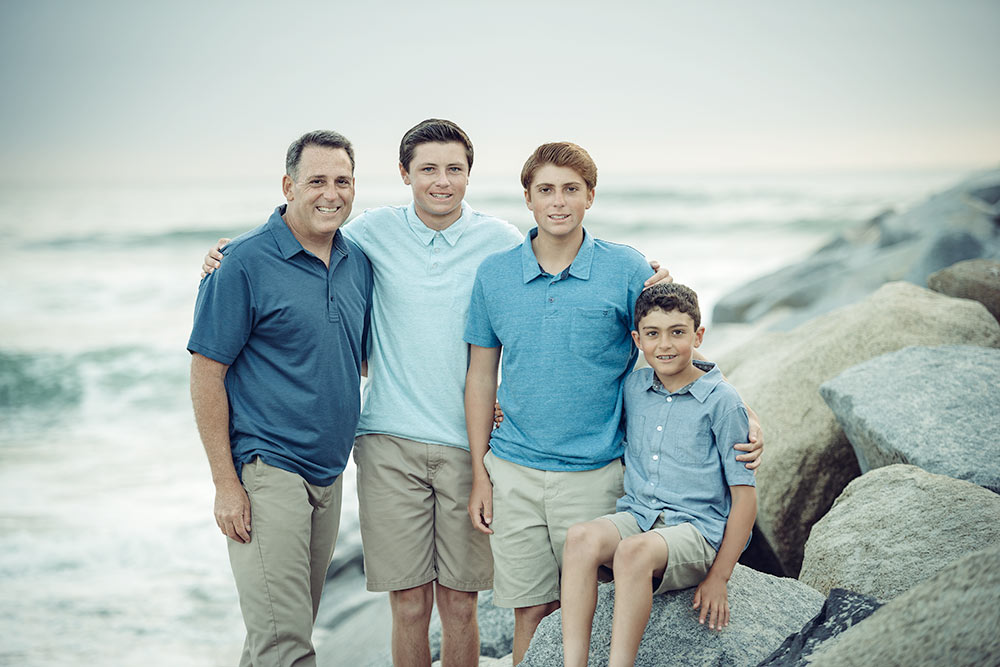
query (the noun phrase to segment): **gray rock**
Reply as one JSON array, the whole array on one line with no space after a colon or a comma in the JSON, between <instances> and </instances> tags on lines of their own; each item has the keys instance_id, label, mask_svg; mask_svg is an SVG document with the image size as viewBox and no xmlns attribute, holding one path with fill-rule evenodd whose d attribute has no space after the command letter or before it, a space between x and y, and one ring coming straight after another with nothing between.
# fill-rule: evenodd
<instances>
[{"instance_id":1,"label":"gray rock","mask_svg":"<svg viewBox=\"0 0 1000 667\"><path fill-rule=\"evenodd\" d=\"M809 657L819 645L833 638L868 617L882 605L874 598L842 589L833 589L818 615L812 619L797 633L788 637L776 651L758 665L758 667L806 667L809 663Z\"/></svg>"},{"instance_id":2,"label":"gray rock","mask_svg":"<svg viewBox=\"0 0 1000 667\"><path fill-rule=\"evenodd\" d=\"M975 259L960 262L932 274L928 278L929 289L954 297L971 299L981 302L1000 322L1000 262L987 259Z\"/></svg>"},{"instance_id":3,"label":"gray rock","mask_svg":"<svg viewBox=\"0 0 1000 667\"><path fill-rule=\"evenodd\" d=\"M848 368L873 357L911 345L973 344L1000 348L1000 326L980 303L954 299L905 283L888 283L862 302L814 319L789 333L773 332L757 337L717 359L724 373L759 417L765 433L765 463L757 470L758 504L757 526L789 575L798 575L804 545L813 524L824 515L849 481L861 473L852 450L836 419L819 394L819 386Z\"/></svg>"},{"instance_id":4,"label":"gray rock","mask_svg":"<svg viewBox=\"0 0 1000 667\"><path fill-rule=\"evenodd\" d=\"M849 369L820 387L821 394L843 428L855 452L862 474L871 469L895 463L910 463L927 471L969 481L1000 494L1000 389L1000 350L975 346L911 347L875 358Z\"/></svg>"},{"instance_id":5,"label":"gray rock","mask_svg":"<svg viewBox=\"0 0 1000 667\"><path fill-rule=\"evenodd\" d=\"M774 577L737 564L729 584L730 624L724 631L717 632L699 624L697 612L691 609L694 588L670 592L654 597L652 611L635 664L639 666L682 665L753 665L773 652L789 634L796 631L819 611L823 603L823 596L811 588L791 579ZM543 620L533 638L521 667L549 667L563 664L561 616L558 611ZM592 634L590 665L606 665L608 661L614 599L613 584L600 586Z\"/></svg>"},{"instance_id":6,"label":"gray rock","mask_svg":"<svg viewBox=\"0 0 1000 667\"><path fill-rule=\"evenodd\" d=\"M958 262L980 257L985 250L985 244L965 230L948 230L937 234L929 240L920 256L908 270L905 279L910 282L922 286L927 286L928 275Z\"/></svg>"},{"instance_id":7,"label":"gray rock","mask_svg":"<svg viewBox=\"0 0 1000 667\"><path fill-rule=\"evenodd\" d=\"M514 621L512 609L496 607L493 603L493 590L479 593L477 613L480 633L480 655L492 658L499 658L511 654L513 637ZM432 619L429 631L432 659L437 661L440 657L441 635L441 626L439 617L435 614Z\"/></svg>"},{"instance_id":8,"label":"gray rock","mask_svg":"<svg viewBox=\"0 0 1000 667\"><path fill-rule=\"evenodd\" d=\"M887 282L906 280L922 286L926 284L928 274L959 260L977 257L1000 258L1000 242L993 215L979 203L983 200L976 193L991 192L1000 185L1000 170L991 170L974 176L902 213L885 213L839 236L805 260L753 281L719 299L713 313L713 323L766 321L770 328L786 331L816 316L857 301Z\"/></svg>"},{"instance_id":9,"label":"gray rock","mask_svg":"<svg viewBox=\"0 0 1000 667\"><path fill-rule=\"evenodd\" d=\"M812 656L813 667L884 666L917 667L947 665L951 667L976 667L1000 664L1000 546L994 546L969 555L953 563L933 577L890 602L859 624L847 630L834 640L821 645Z\"/></svg>"},{"instance_id":10,"label":"gray rock","mask_svg":"<svg viewBox=\"0 0 1000 667\"><path fill-rule=\"evenodd\" d=\"M971 551L1000 543L1000 496L971 483L929 473L914 466L898 464L873 470L850 483L828 513L813 526L806 548L799 580L824 593L834 588L845 588L886 601L897 597L914 586L932 577L951 563Z\"/></svg>"}]
</instances>

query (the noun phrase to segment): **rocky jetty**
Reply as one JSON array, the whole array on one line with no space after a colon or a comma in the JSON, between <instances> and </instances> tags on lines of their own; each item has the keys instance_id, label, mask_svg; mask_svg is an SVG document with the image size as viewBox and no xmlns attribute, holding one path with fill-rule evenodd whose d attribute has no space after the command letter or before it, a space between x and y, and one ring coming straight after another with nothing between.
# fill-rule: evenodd
<instances>
[{"instance_id":1,"label":"rocky jetty","mask_svg":"<svg viewBox=\"0 0 1000 667\"><path fill-rule=\"evenodd\" d=\"M797 631L823 607L824 596L808 586L792 579L776 577L737 565L728 586L731 611L730 625L720 633L698 623L698 612L691 609L694 588L670 592L654 597L651 619L646 629L635 664L640 667L652 667L666 664L687 665L754 665L777 649L788 635ZM558 611L541 621L521 667L549 667L563 664L561 624L561 616ZM613 584L600 586L591 643L590 665L606 665L608 661L614 591Z\"/></svg>"},{"instance_id":2,"label":"rocky jetty","mask_svg":"<svg viewBox=\"0 0 1000 667\"><path fill-rule=\"evenodd\" d=\"M853 448L862 472L894 463L910 463L931 472L969 481L1000 494L1000 407L996 390L1000 385L1000 349L961 345L957 346L910 347L872 359L849 369L820 387L820 393L836 416Z\"/></svg>"}]
</instances>

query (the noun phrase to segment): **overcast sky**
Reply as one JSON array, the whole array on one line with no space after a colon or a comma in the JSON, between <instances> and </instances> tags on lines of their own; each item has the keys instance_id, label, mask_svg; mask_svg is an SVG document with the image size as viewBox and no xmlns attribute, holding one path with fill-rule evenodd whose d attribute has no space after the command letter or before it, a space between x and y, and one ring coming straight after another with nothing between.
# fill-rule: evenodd
<instances>
[{"instance_id":1,"label":"overcast sky","mask_svg":"<svg viewBox=\"0 0 1000 667\"><path fill-rule=\"evenodd\" d=\"M515 174L528 153L540 142L567 139L588 147L603 170L655 172L990 166L1000 162L1000 3L996 0L759 0L607 0L603 2L351 2L258 2L0 1L0 180L258 180L280 172L287 143L306 130L332 127L351 137L357 147L359 174L386 175L394 169L399 138L407 128L429 115L454 119L468 131L476 144L479 174Z\"/></svg>"}]
</instances>

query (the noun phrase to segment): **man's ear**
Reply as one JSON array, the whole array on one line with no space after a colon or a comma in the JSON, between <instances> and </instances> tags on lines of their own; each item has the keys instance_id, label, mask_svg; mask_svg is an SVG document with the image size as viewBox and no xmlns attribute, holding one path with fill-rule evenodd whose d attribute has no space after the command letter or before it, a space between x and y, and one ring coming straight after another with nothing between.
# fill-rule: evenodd
<instances>
[{"instance_id":1,"label":"man's ear","mask_svg":"<svg viewBox=\"0 0 1000 667\"><path fill-rule=\"evenodd\" d=\"M294 198L292 191L293 181L291 177L286 173L282 178L282 191L287 201L292 201Z\"/></svg>"},{"instance_id":2,"label":"man's ear","mask_svg":"<svg viewBox=\"0 0 1000 667\"><path fill-rule=\"evenodd\" d=\"M408 186L411 185L411 182L407 171L403 164L399 163L398 165L401 177L404 184Z\"/></svg>"}]
</instances>

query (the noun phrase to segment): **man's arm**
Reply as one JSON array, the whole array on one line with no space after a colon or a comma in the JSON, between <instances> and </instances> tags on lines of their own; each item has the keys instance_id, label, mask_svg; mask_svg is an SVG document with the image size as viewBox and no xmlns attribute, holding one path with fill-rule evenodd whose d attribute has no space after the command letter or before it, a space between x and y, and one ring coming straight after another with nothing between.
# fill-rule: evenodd
<instances>
[{"instance_id":1,"label":"man's arm","mask_svg":"<svg viewBox=\"0 0 1000 667\"><path fill-rule=\"evenodd\" d=\"M709 617L709 628L719 630L729 624L729 610L727 590L727 583L749 537L755 520L757 505L755 488L751 486L739 485L729 487L732 499L731 509L726 525L723 539L716 557L704 580L696 589L693 600L693 609L701 608L699 616L699 623L704 624L706 617Z\"/></svg>"},{"instance_id":2,"label":"man's arm","mask_svg":"<svg viewBox=\"0 0 1000 667\"><path fill-rule=\"evenodd\" d=\"M645 281L643 288L649 287L655 284L664 283L672 283L673 279L668 269L662 268L658 261L652 259L649 263L651 269L656 273ZM206 264L207 262L208 256L206 256ZM220 245L222 240L220 239Z\"/></svg>"},{"instance_id":3,"label":"man's arm","mask_svg":"<svg viewBox=\"0 0 1000 667\"><path fill-rule=\"evenodd\" d=\"M497 386L497 379L501 347L491 348L470 345L469 361L465 392L465 411L473 474L473 483L468 506L468 511L474 526L483 533L492 534L489 525L492 521L492 483L483 462L484 457L488 451L490 436L493 426Z\"/></svg>"},{"instance_id":4,"label":"man's arm","mask_svg":"<svg viewBox=\"0 0 1000 667\"><path fill-rule=\"evenodd\" d=\"M214 511L216 522L222 532L235 541L247 544L250 540L251 520L250 503L237 475L234 467L229 436L229 407L224 381L229 366L193 352L191 370L191 394L197 426L206 452L216 490Z\"/></svg>"},{"instance_id":5,"label":"man's arm","mask_svg":"<svg viewBox=\"0 0 1000 667\"><path fill-rule=\"evenodd\" d=\"M763 453L764 439L759 419L756 413L744 402L743 404L748 414L749 426L748 443L736 443L733 448L744 453L736 456L737 461L744 462L747 469L754 470L761 465L761 458ZM699 361L709 361L697 350L693 350L693 358ZM723 373L723 379L727 381Z\"/></svg>"}]
</instances>

